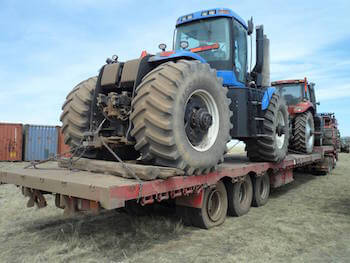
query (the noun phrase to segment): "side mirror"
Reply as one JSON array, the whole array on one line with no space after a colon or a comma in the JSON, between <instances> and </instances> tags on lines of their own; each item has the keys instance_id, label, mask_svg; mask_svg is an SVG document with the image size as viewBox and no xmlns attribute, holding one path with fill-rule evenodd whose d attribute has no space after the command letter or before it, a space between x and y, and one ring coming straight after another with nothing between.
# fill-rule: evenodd
<instances>
[{"instance_id":1,"label":"side mirror","mask_svg":"<svg viewBox=\"0 0 350 263\"><path fill-rule=\"evenodd\" d=\"M253 33L254 29L253 18L251 17L252 18L248 20L248 27L247 34L250 35Z\"/></svg>"},{"instance_id":2,"label":"side mirror","mask_svg":"<svg viewBox=\"0 0 350 263\"><path fill-rule=\"evenodd\" d=\"M165 45L167 44L162 43L160 45L159 43L159 47L158 45L159 49L160 49L164 52L165 51L167 46Z\"/></svg>"},{"instance_id":3,"label":"side mirror","mask_svg":"<svg viewBox=\"0 0 350 263\"><path fill-rule=\"evenodd\" d=\"M316 105L320 105L320 102L316 102Z\"/></svg>"}]
</instances>

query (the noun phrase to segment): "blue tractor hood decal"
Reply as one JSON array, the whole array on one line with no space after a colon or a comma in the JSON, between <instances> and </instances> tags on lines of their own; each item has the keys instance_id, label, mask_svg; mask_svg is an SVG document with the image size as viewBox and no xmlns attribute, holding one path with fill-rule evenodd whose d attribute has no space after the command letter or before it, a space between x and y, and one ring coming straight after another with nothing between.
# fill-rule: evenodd
<instances>
[{"instance_id":1,"label":"blue tractor hood decal","mask_svg":"<svg viewBox=\"0 0 350 263\"><path fill-rule=\"evenodd\" d=\"M192 59L201 61L203 63L207 63L206 60L197 54L189 51L176 51L175 53L168 55L161 55L165 53L165 54L168 52L162 52L156 55L151 57L149 60L149 62L155 62L172 60L176 58L192 58Z\"/></svg>"}]
</instances>

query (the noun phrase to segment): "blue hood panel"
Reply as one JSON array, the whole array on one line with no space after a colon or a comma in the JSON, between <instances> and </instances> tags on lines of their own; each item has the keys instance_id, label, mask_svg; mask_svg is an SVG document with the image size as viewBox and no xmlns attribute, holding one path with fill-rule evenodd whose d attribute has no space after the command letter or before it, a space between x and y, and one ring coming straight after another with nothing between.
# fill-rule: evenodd
<instances>
[{"instance_id":1,"label":"blue hood panel","mask_svg":"<svg viewBox=\"0 0 350 263\"><path fill-rule=\"evenodd\" d=\"M201 61L203 63L207 63L206 60L197 54L189 51L177 51L177 52L168 56L162 56L160 55L161 53L151 57L149 60L149 62L167 61L176 58L192 58L192 59Z\"/></svg>"}]
</instances>

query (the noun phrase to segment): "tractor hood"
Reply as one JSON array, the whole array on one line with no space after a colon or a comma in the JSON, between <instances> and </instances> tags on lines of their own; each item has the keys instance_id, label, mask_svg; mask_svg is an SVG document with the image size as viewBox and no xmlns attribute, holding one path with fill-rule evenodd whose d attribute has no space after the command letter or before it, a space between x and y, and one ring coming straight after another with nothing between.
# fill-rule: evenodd
<instances>
[{"instance_id":1,"label":"tractor hood","mask_svg":"<svg viewBox=\"0 0 350 263\"><path fill-rule=\"evenodd\" d=\"M164 51L159 53L154 56L150 57L148 61L152 63L152 62L156 63L157 62L162 62L162 63L167 61L181 59L181 58L197 60L201 61L203 63L207 63L206 60L197 54L190 51Z\"/></svg>"}]
</instances>

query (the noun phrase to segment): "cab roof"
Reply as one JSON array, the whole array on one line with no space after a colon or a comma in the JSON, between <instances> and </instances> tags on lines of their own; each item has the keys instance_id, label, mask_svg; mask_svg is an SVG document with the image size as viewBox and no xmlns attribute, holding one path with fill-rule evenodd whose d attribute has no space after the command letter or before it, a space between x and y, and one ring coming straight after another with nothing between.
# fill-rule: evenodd
<instances>
[{"instance_id":1,"label":"cab roof","mask_svg":"<svg viewBox=\"0 0 350 263\"><path fill-rule=\"evenodd\" d=\"M230 9L226 8L215 8L211 9L199 11L182 16L177 19L176 26L187 23L197 20L210 18L215 17L230 17L235 19L247 29L248 29L246 22L237 14Z\"/></svg>"}]
</instances>

